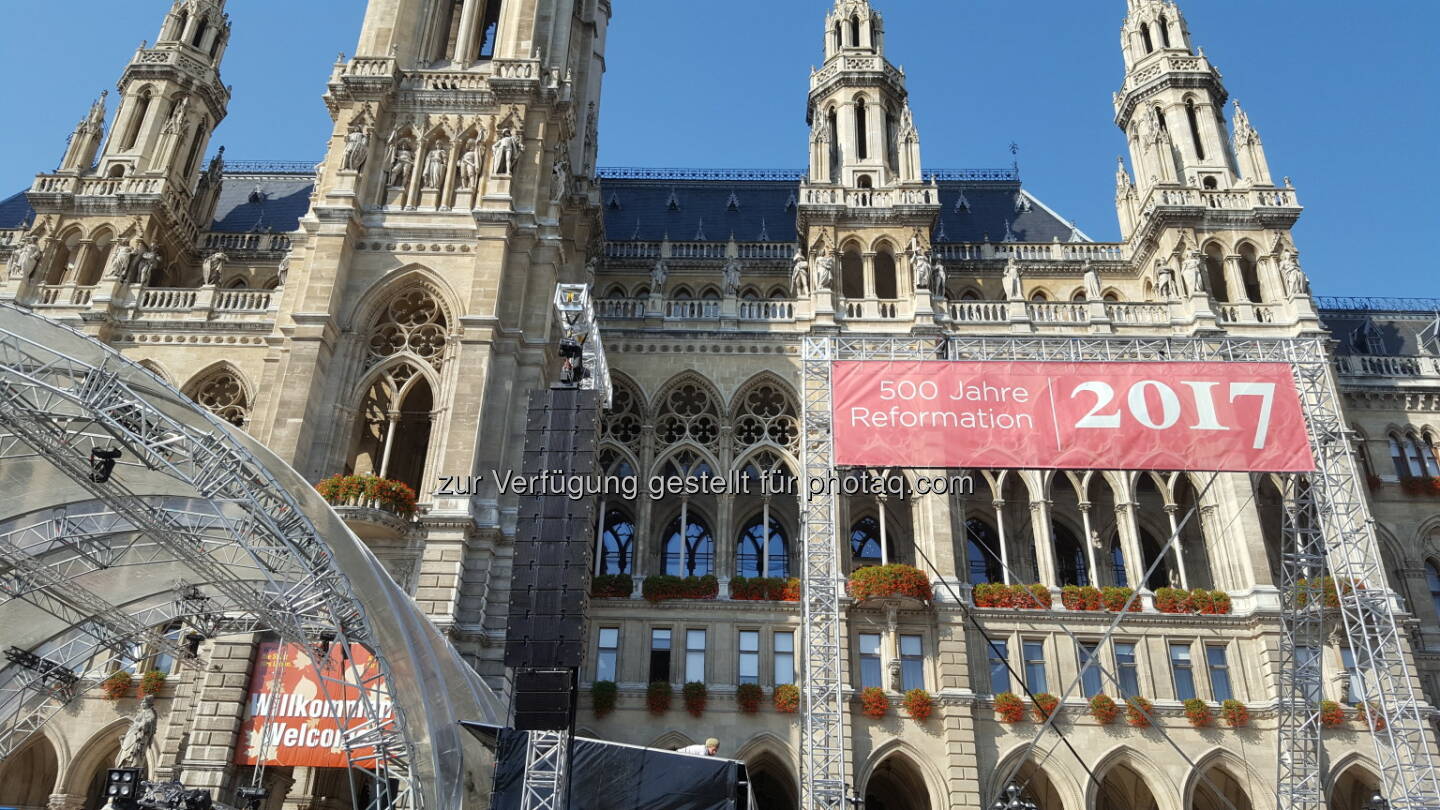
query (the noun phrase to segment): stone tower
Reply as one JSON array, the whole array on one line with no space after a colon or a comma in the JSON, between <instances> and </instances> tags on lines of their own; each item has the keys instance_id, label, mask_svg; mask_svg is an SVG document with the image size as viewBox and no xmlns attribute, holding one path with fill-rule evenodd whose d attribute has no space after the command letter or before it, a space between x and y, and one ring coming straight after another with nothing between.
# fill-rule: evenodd
<instances>
[{"instance_id":1,"label":"stone tower","mask_svg":"<svg viewBox=\"0 0 1440 810\"><path fill-rule=\"evenodd\" d=\"M1121 159L1117 174L1117 207L1123 237L1135 245L1135 255L1155 294L1210 303L1196 308L1201 321L1218 314L1220 321L1261 324L1290 322L1277 308L1292 308L1302 330L1316 327L1307 284L1290 231L1302 211L1292 187L1273 183L1261 138L1236 102L1233 136L1227 131L1225 112L1228 96L1219 71L1194 44L1181 8L1170 0L1128 0L1128 12L1121 34L1126 74L1123 88L1115 94L1116 124L1127 136L1134 182Z\"/></svg>"},{"instance_id":2,"label":"stone tower","mask_svg":"<svg viewBox=\"0 0 1440 810\"><path fill-rule=\"evenodd\" d=\"M922 180L919 137L909 103L904 74L885 58L883 16L865 0L838 0L824 21L824 66L811 74L807 119L811 127L809 171L801 190L798 214L800 238L808 253L818 327L833 325L832 317L871 317L887 311L906 318L913 306L919 329L933 324L929 292L932 280L931 233L940 209L938 189ZM833 299L844 299L838 310Z\"/></svg>"},{"instance_id":3,"label":"stone tower","mask_svg":"<svg viewBox=\"0 0 1440 810\"><path fill-rule=\"evenodd\" d=\"M107 137L104 92L73 132L57 172L39 175L27 196L35 217L27 237L41 253L33 271L5 296L27 298L44 286L71 285L98 301L109 300L126 281L176 286L197 280L196 236L208 226L219 174L201 171L206 149L215 128L225 117L231 93L221 80L220 67L231 30L223 0L177 0L165 18L154 46L142 43L118 82L119 104Z\"/></svg>"},{"instance_id":4,"label":"stone tower","mask_svg":"<svg viewBox=\"0 0 1440 810\"><path fill-rule=\"evenodd\" d=\"M361 533L402 578L415 576L417 598L486 675L502 676L496 644L504 635L509 553L501 539L513 532L517 500L497 493L490 470L518 470L527 393L549 383L555 336L551 303L556 283L581 281L601 238L594 175L598 104L609 3L604 0L371 0L355 57L335 64L325 99L336 124L289 260L288 277L252 431L313 480L339 473L376 475L411 486L425 509L417 525L403 526L379 519ZM457 478L460 486L441 486L442 477Z\"/></svg>"}]
</instances>

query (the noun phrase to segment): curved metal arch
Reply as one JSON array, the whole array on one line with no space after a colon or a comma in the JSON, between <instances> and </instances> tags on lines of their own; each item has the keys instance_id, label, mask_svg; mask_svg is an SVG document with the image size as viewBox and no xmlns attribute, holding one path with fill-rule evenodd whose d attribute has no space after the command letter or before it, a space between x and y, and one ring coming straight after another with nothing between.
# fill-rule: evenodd
<instances>
[{"instance_id":1,"label":"curved metal arch","mask_svg":"<svg viewBox=\"0 0 1440 810\"><path fill-rule=\"evenodd\" d=\"M348 683L322 673L321 686L358 689L357 703L369 722L345 735L346 755L381 784L396 779L401 790L390 794L400 807L452 807L474 797L485 756L466 757L458 719L495 721L504 715L497 699L386 574L378 562L301 477L246 434L233 432L160 378L74 330L7 306L0 307L0 481L0 517L87 500L98 501L145 533L239 612L288 641L313 647L317 638L331 635L345 655L353 642L371 649L384 677ZM118 583L109 569L92 573L95 599L76 599L86 582L37 589L31 596L50 599L61 615L48 618L50 638L65 636L75 658L85 649L120 645L138 620L104 600L104 591L123 587L153 601L159 588L153 580ZM231 543L218 543L249 558L256 575L228 562L167 502L177 497L202 500ZM5 739L17 742L44 722L31 722L51 699L30 692L5 702ZM92 448L120 447L126 456L107 480L92 479L88 455ZM7 561L43 575L45 565L11 545ZM18 681L14 666L0 670L0 682ZM0 615L15 616L17 600L0 605ZM395 705L393 720L382 712L382 701ZM37 622L47 614L26 607Z\"/></svg>"}]
</instances>

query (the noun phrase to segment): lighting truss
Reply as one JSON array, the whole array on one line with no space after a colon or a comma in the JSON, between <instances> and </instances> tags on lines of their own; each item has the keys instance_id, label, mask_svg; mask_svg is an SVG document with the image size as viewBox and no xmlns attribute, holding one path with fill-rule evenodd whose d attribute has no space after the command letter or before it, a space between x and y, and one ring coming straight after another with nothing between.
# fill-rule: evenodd
<instances>
[{"instance_id":1,"label":"lighting truss","mask_svg":"<svg viewBox=\"0 0 1440 810\"><path fill-rule=\"evenodd\" d=\"M390 667L349 584L317 530L283 486L213 416L196 407L200 427L179 420L131 387L121 375L128 363L111 349L99 346L95 363L68 355L0 327L0 458L13 459L24 453L59 470L111 514L189 568L218 601L289 641L310 648L325 706L339 707L339 690L350 690L362 723L351 728L347 718L336 715L350 771L383 786L396 780L396 807L419 807L421 795L411 777L412 748L399 707L387 718ZM66 666L83 666L85 653L121 645L156 626L151 615L142 620L94 598L11 544L0 548L5 566L27 578L26 600L41 599L76 630L65 658ZM127 463L141 465L148 475L159 475L212 506L214 522L200 526L167 499L141 496L127 487L124 464L105 482L91 478L91 449L122 448ZM7 703L16 709L5 720L0 757L9 754L58 707L15 693ZM377 671L366 677L350 656L352 644L366 645L374 653ZM338 668L323 667L320 637L334 638L343 660ZM243 579L230 566L236 559L220 549L240 550L249 562ZM183 598L157 610L172 619ZM94 672L79 676L79 685L91 685ZM74 557L83 561L88 556L72 543ZM174 401L186 401L178 391L167 389ZM177 660L189 660L184 650L175 649Z\"/></svg>"},{"instance_id":2,"label":"lighting truss","mask_svg":"<svg viewBox=\"0 0 1440 810\"><path fill-rule=\"evenodd\" d=\"M522 789L521 810L564 810L569 806L565 795L568 781L570 734L563 731L531 731L527 733L525 770Z\"/></svg>"},{"instance_id":3,"label":"lighting truss","mask_svg":"<svg viewBox=\"0 0 1440 810\"><path fill-rule=\"evenodd\" d=\"M829 480L834 474L831 363L852 360L924 360L1097 362L1277 362L1292 367L1318 470L1289 484L1282 580L1285 586L1281 641L1279 762L1281 810L1316 810L1324 806L1318 709L1310 699L1319 680L1319 659L1307 651L1318 646L1322 604L1313 581L1322 565L1337 582L1356 585L1337 589L1347 637L1370 698L1387 722L1374 738L1385 790L1396 810L1440 808L1440 790L1426 733L1368 509L1359 488L1329 354L1324 339L981 337L892 337L843 335L806 337L802 353L803 468L811 480ZM846 779L843 681L840 655L839 552L835 530L837 502L828 486L803 504L803 614L805 653L802 806L809 810L844 810Z\"/></svg>"},{"instance_id":4,"label":"lighting truss","mask_svg":"<svg viewBox=\"0 0 1440 810\"><path fill-rule=\"evenodd\" d=\"M583 353L583 367L587 373L577 382L582 389L599 391L601 409L610 409L613 397L613 389L606 355L593 308L589 284L558 284L554 300L554 305L559 316L563 337L580 345Z\"/></svg>"}]
</instances>

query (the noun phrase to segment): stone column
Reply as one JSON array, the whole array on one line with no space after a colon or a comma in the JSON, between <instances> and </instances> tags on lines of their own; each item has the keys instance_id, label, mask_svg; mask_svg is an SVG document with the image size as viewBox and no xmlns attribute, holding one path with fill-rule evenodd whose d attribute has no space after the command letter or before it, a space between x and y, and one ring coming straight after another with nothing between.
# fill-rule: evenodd
<instances>
[{"instance_id":1,"label":"stone column","mask_svg":"<svg viewBox=\"0 0 1440 810\"><path fill-rule=\"evenodd\" d=\"M1224 273L1226 280L1229 301L1233 303L1242 304L1250 300L1245 286L1240 264L1241 257L1237 255L1226 255L1224 259Z\"/></svg>"},{"instance_id":2,"label":"stone column","mask_svg":"<svg viewBox=\"0 0 1440 810\"><path fill-rule=\"evenodd\" d=\"M1060 587L1055 559L1050 517L1051 502L1047 500L1035 500L1029 504L1032 515L1032 532L1037 566L1037 577L1039 582L1052 589Z\"/></svg>"},{"instance_id":3,"label":"stone column","mask_svg":"<svg viewBox=\"0 0 1440 810\"><path fill-rule=\"evenodd\" d=\"M218 790L228 784L234 776L236 766L232 764L237 746L244 743L239 732L246 708L246 701L255 648L255 636L247 634L227 637L214 641L209 658L210 668L204 678L184 759L179 763L180 781L190 788Z\"/></svg>"},{"instance_id":4,"label":"stone column","mask_svg":"<svg viewBox=\"0 0 1440 810\"><path fill-rule=\"evenodd\" d=\"M1147 590L1143 577L1144 571L1144 558L1139 545L1139 535L1136 514L1137 504L1131 502L1115 504L1117 529L1125 562L1127 585L1140 593Z\"/></svg>"}]
</instances>

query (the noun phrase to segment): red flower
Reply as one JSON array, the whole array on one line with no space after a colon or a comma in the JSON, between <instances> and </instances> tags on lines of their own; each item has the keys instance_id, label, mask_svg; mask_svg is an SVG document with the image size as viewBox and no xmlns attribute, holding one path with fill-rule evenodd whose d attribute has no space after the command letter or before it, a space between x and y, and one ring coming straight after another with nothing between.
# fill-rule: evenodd
<instances>
[{"instance_id":1,"label":"red flower","mask_svg":"<svg viewBox=\"0 0 1440 810\"><path fill-rule=\"evenodd\" d=\"M591 596L597 598L628 598L633 592L633 580L630 575L602 575L592 577Z\"/></svg>"},{"instance_id":2,"label":"red flower","mask_svg":"<svg viewBox=\"0 0 1440 810\"><path fill-rule=\"evenodd\" d=\"M101 682L101 689L106 699L112 701L118 701L130 696L133 686L133 679L130 673L122 670L114 673Z\"/></svg>"},{"instance_id":3,"label":"red flower","mask_svg":"<svg viewBox=\"0 0 1440 810\"><path fill-rule=\"evenodd\" d=\"M851 576L849 582L849 594L858 601L895 596L901 596L928 602L933 596L929 578L920 570L908 565L893 564L884 566L869 566L856 570Z\"/></svg>"},{"instance_id":4,"label":"red flower","mask_svg":"<svg viewBox=\"0 0 1440 810\"><path fill-rule=\"evenodd\" d=\"M860 699L863 714L873 719L882 719L889 712L889 700L883 689L876 687L868 687L861 692Z\"/></svg>"},{"instance_id":5,"label":"red flower","mask_svg":"<svg viewBox=\"0 0 1440 810\"><path fill-rule=\"evenodd\" d=\"M1151 716L1153 708L1150 702L1144 698L1136 696L1126 699L1127 707L1126 712L1127 722L1133 727L1145 728L1151 726Z\"/></svg>"},{"instance_id":6,"label":"red flower","mask_svg":"<svg viewBox=\"0 0 1440 810\"><path fill-rule=\"evenodd\" d=\"M800 695L799 688L792 684L782 684L775 688L772 700L776 711L782 713L797 713L800 701Z\"/></svg>"},{"instance_id":7,"label":"red flower","mask_svg":"<svg viewBox=\"0 0 1440 810\"><path fill-rule=\"evenodd\" d=\"M708 702L708 690L705 684L701 682L689 682L684 685L682 692L683 699L686 710L693 716L698 718L703 715Z\"/></svg>"},{"instance_id":8,"label":"red flower","mask_svg":"<svg viewBox=\"0 0 1440 810\"><path fill-rule=\"evenodd\" d=\"M1334 728L1339 726L1344 723L1345 719L1344 709L1339 703L1334 701L1324 700L1319 703L1319 716L1322 726L1326 728Z\"/></svg>"},{"instance_id":9,"label":"red flower","mask_svg":"<svg viewBox=\"0 0 1440 810\"><path fill-rule=\"evenodd\" d=\"M911 718L918 722L925 722L934 712L934 701L930 694L924 689L914 689L907 692L904 699L905 707Z\"/></svg>"},{"instance_id":10,"label":"red flower","mask_svg":"<svg viewBox=\"0 0 1440 810\"><path fill-rule=\"evenodd\" d=\"M749 714L758 713L760 702L763 696L763 691L758 684L748 683L739 685L736 695L737 704L742 712Z\"/></svg>"},{"instance_id":11,"label":"red flower","mask_svg":"<svg viewBox=\"0 0 1440 810\"><path fill-rule=\"evenodd\" d=\"M1034 694L1032 700L1034 707L1034 715L1036 723L1043 723L1049 719L1056 711L1059 705L1059 701L1057 697L1052 694L1046 693Z\"/></svg>"},{"instance_id":12,"label":"red flower","mask_svg":"<svg viewBox=\"0 0 1440 810\"><path fill-rule=\"evenodd\" d=\"M1204 701L1197 698L1193 698L1183 701L1185 713L1192 726L1196 728L1208 727L1212 724L1214 715L1209 706Z\"/></svg>"},{"instance_id":13,"label":"red flower","mask_svg":"<svg viewBox=\"0 0 1440 810\"><path fill-rule=\"evenodd\" d=\"M1062 588L1062 603L1067 610L1076 611L1100 611L1104 606L1104 601L1102 593L1098 588L1091 586L1075 586L1071 585Z\"/></svg>"},{"instance_id":14,"label":"red flower","mask_svg":"<svg viewBox=\"0 0 1440 810\"><path fill-rule=\"evenodd\" d=\"M1139 612L1143 610L1143 605L1140 599L1135 599L1132 603L1131 598L1134 594L1134 589L1126 587L1118 587L1113 586L1102 589L1102 596L1105 609L1111 612L1119 612L1125 609L1125 605L1129 603L1129 612Z\"/></svg>"},{"instance_id":15,"label":"red flower","mask_svg":"<svg viewBox=\"0 0 1440 810\"><path fill-rule=\"evenodd\" d=\"M1250 719L1248 708L1240 701L1231 699L1222 702L1221 716L1231 728L1242 728L1248 726Z\"/></svg>"},{"instance_id":16,"label":"red flower","mask_svg":"<svg viewBox=\"0 0 1440 810\"><path fill-rule=\"evenodd\" d=\"M995 695L994 705L997 716L1002 722L1013 724L1018 723L1024 718L1026 710L1025 705L1019 697L1013 693L1007 692Z\"/></svg>"},{"instance_id":17,"label":"red flower","mask_svg":"<svg viewBox=\"0 0 1440 810\"><path fill-rule=\"evenodd\" d=\"M649 684L647 691L647 710L654 715L661 715L667 712L670 708L673 697L673 689L668 682L658 681Z\"/></svg>"},{"instance_id":18,"label":"red flower","mask_svg":"<svg viewBox=\"0 0 1440 810\"><path fill-rule=\"evenodd\" d=\"M1119 707L1111 698L1103 694L1099 694L1090 700L1090 714L1102 725L1109 725L1113 723L1119 714Z\"/></svg>"}]
</instances>

